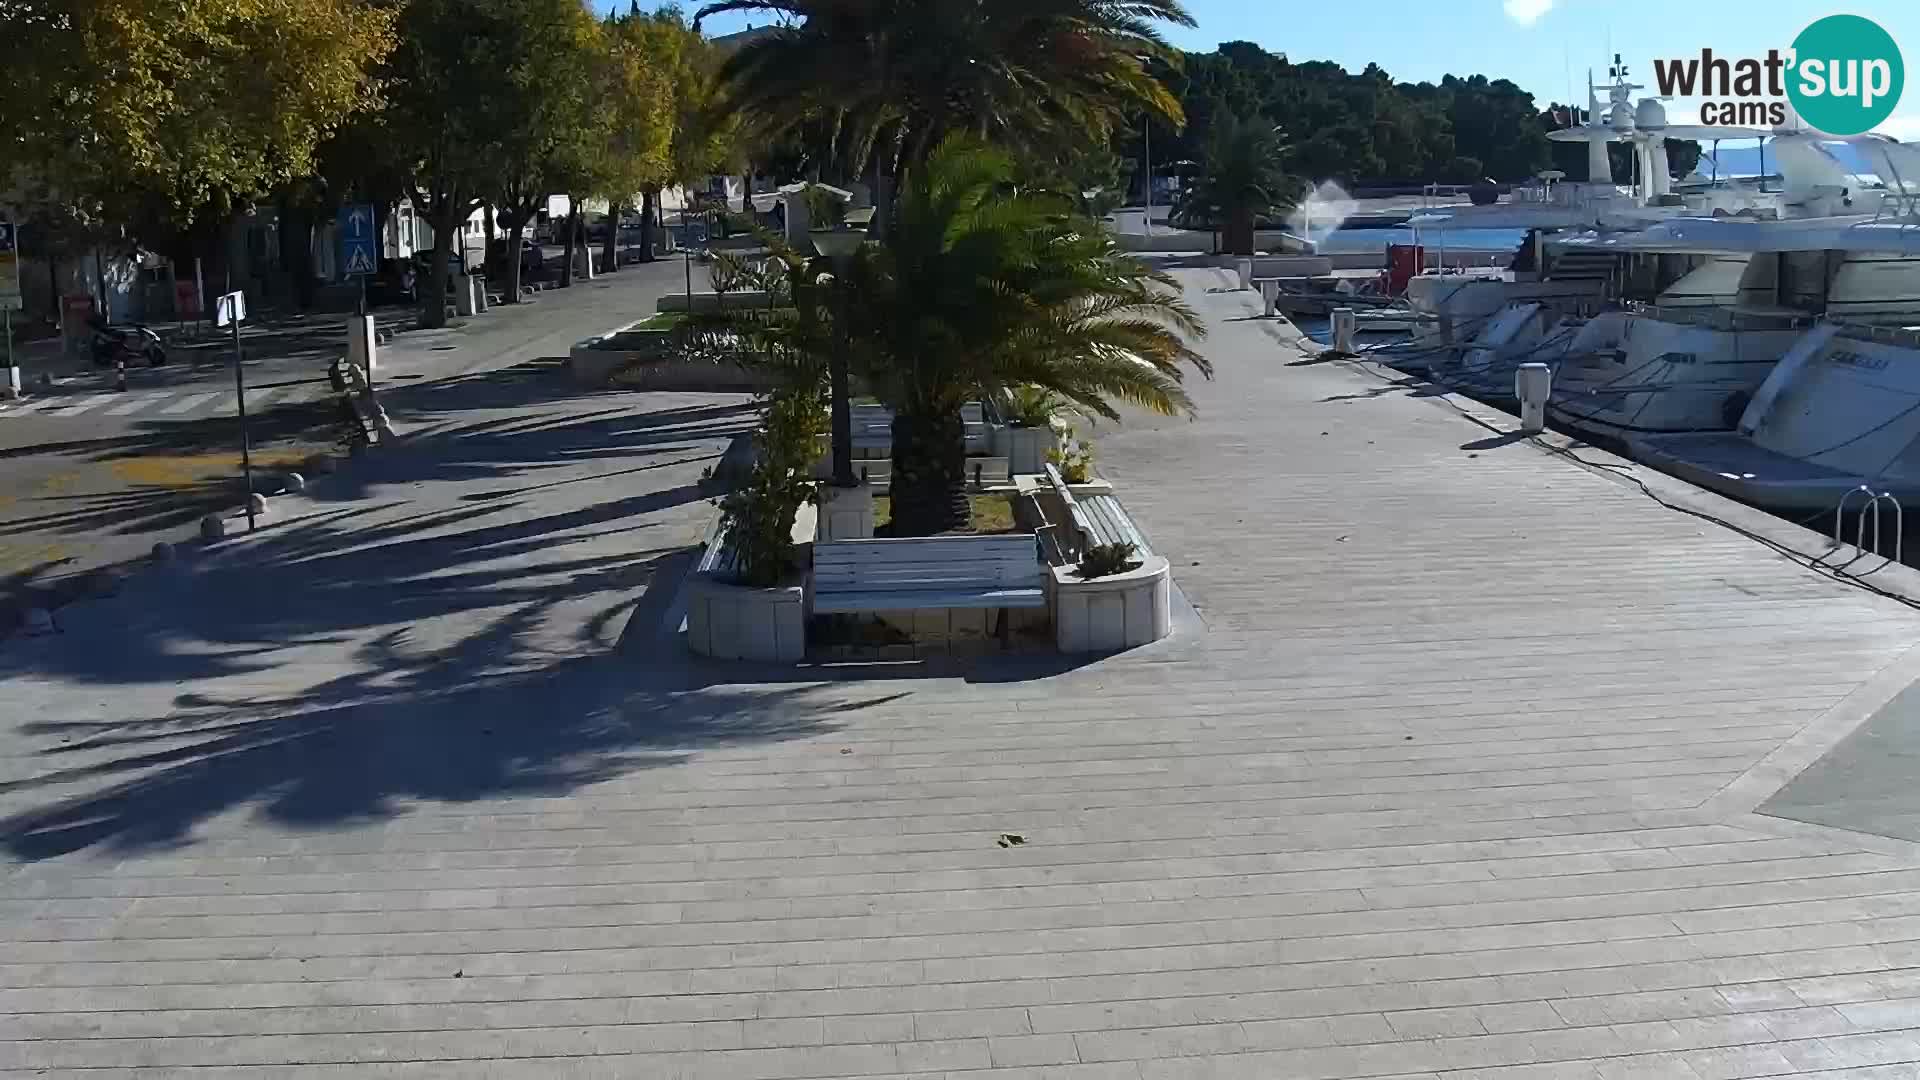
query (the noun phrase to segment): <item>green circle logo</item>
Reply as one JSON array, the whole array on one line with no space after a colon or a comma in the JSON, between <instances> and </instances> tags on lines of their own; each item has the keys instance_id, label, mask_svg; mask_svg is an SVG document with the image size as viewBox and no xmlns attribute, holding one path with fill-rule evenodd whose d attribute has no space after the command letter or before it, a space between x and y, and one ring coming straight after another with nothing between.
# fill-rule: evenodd
<instances>
[{"instance_id":1,"label":"green circle logo","mask_svg":"<svg viewBox=\"0 0 1920 1080\"><path fill-rule=\"evenodd\" d=\"M1832 15L1817 20L1800 33L1793 43L1793 58L1787 81L1787 95L1803 120L1814 129L1836 137L1866 133L1889 116L1899 102L1904 84L1904 67L1898 47L1890 35L1874 21L1855 15Z\"/></svg>"}]
</instances>

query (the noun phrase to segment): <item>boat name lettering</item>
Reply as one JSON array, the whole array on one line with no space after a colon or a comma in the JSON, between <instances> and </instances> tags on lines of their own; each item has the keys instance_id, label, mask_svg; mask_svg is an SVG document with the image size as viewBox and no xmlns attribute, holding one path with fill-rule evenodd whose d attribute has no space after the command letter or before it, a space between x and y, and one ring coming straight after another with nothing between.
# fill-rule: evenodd
<instances>
[{"instance_id":1,"label":"boat name lettering","mask_svg":"<svg viewBox=\"0 0 1920 1080\"><path fill-rule=\"evenodd\" d=\"M1869 370L1884 370L1888 360L1883 356L1847 351L1839 351L1830 354L1829 361L1834 364L1849 366Z\"/></svg>"}]
</instances>

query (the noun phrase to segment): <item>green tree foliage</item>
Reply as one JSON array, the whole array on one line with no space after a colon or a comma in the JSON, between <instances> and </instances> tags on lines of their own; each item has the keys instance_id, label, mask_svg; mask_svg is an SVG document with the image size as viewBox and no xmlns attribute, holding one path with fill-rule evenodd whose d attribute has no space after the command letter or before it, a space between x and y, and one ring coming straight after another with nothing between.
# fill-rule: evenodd
<instances>
[{"instance_id":1,"label":"green tree foliage","mask_svg":"<svg viewBox=\"0 0 1920 1080\"><path fill-rule=\"evenodd\" d=\"M892 491L895 532L902 535L935 534L968 520L961 411L966 402L1026 385L1049 390L1091 415L1117 418L1114 401L1173 415L1192 408L1180 382L1186 365L1207 374L1209 366L1186 342L1205 331L1170 279L1121 253L1095 223L1062 211L1059 199L1013 190L1013 157L966 136L943 143L911 177L890 221L887 244L869 246L853 263L846 285L858 299L843 310L853 365L894 413Z\"/></svg>"},{"instance_id":2,"label":"green tree foliage","mask_svg":"<svg viewBox=\"0 0 1920 1080\"><path fill-rule=\"evenodd\" d=\"M1287 152L1277 129L1262 119L1247 120L1228 110L1214 116L1197 179L1174 209L1176 215L1187 227L1222 228L1228 253L1247 256L1254 253L1255 231L1262 217L1291 208L1299 183L1288 176L1282 164Z\"/></svg>"},{"instance_id":3,"label":"green tree foliage","mask_svg":"<svg viewBox=\"0 0 1920 1080\"><path fill-rule=\"evenodd\" d=\"M610 204L605 264L609 271L618 269L618 221L637 193L654 192L674 180L674 147L687 53L702 43L686 28L677 9L667 8L648 15L634 7L625 16L610 16L603 26L597 68L598 155L591 191ZM651 236L643 241L644 256L651 258Z\"/></svg>"},{"instance_id":4,"label":"green tree foliage","mask_svg":"<svg viewBox=\"0 0 1920 1080\"><path fill-rule=\"evenodd\" d=\"M402 11L398 27L400 43L388 67L389 105L380 119L390 137L413 154L413 203L432 227L434 244L428 280L421 283L424 324L442 324L450 251L461 224L486 200L500 197L503 185L519 182L521 191L590 191L596 159L591 109L593 68L598 44L599 25L577 0L411 0Z\"/></svg>"},{"instance_id":5,"label":"green tree foliage","mask_svg":"<svg viewBox=\"0 0 1920 1080\"><path fill-rule=\"evenodd\" d=\"M1472 183L1487 178L1509 182L1526 180L1542 169L1556 167L1576 178L1585 178L1585 148L1578 143L1550 143L1545 132L1567 124L1564 106L1540 111L1531 95L1510 81L1478 75L1443 77L1437 84L1396 82L1375 64L1356 74L1328 61L1293 63L1250 42L1226 42L1210 53L1188 53L1179 65L1157 70L1179 100L1188 122L1184 128L1156 121L1152 133L1156 171L1167 161L1190 171L1205 157L1215 116L1264 117L1279 128L1287 148L1282 160L1285 171L1308 180ZM1669 141L1668 150L1675 175L1684 175L1698 158L1697 143ZM1136 133L1126 132L1123 151L1138 164L1145 148ZM1630 174L1630 152L1622 145L1615 148L1617 176Z\"/></svg>"},{"instance_id":6,"label":"green tree foliage","mask_svg":"<svg viewBox=\"0 0 1920 1080\"><path fill-rule=\"evenodd\" d=\"M901 163L919 162L946 134L965 130L1015 147L1091 131L1104 136L1144 109L1179 124L1179 105L1139 57L1172 55L1157 31L1158 24L1195 25L1178 0L979 0L967 3L931 3L924 0L723 0L701 9L699 19L719 12L750 11L776 15L784 24L741 48L727 60L723 76L733 103L752 117L763 140L799 131L846 171L827 174L839 178L857 174L866 147L891 142Z\"/></svg>"},{"instance_id":7,"label":"green tree foliage","mask_svg":"<svg viewBox=\"0 0 1920 1080\"><path fill-rule=\"evenodd\" d=\"M25 190L80 220L116 225L164 220L180 225L209 210L222 214L231 206L314 171L316 148L346 117L373 101L377 89L369 70L394 48L392 12L358 0L10 0L0 4L0 40L7 44L0 74L0 142L0 189Z\"/></svg>"}]
</instances>

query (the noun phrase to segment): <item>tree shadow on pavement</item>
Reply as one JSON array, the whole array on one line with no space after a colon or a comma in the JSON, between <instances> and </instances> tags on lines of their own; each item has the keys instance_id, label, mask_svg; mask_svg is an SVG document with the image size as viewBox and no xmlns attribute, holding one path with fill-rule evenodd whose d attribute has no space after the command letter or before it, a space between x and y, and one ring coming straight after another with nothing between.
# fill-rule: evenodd
<instances>
[{"instance_id":1,"label":"tree shadow on pavement","mask_svg":"<svg viewBox=\"0 0 1920 1080\"><path fill-rule=\"evenodd\" d=\"M208 819L248 807L272 825L300 829L353 828L405 813L412 804L552 796L681 761L705 748L833 731L836 715L864 704L828 682L745 688L671 650L613 652L612 641L630 618L657 621L688 566L687 541L704 515L700 470L752 423L752 404L676 395L621 398L617 409L597 400L558 407L482 410L358 462L320 486L299 516L128 581L117 597L62 612L62 633L0 645L0 676L20 705L0 789L0 848L23 860L47 858L95 846L135 852L189 843Z\"/></svg>"},{"instance_id":2,"label":"tree shadow on pavement","mask_svg":"<svg viewBox=\"0 0 1920 1080\"><path fill-rule=\"evenodd\" d=\"M284 699L206 702L177 717L124 723L52 722L29 725L30 734L68 739L46 753L53 762L87 759L8 786L9 792L100 785L0 819L0 844L15 858L35 861L103 844L128 853L190 843L198 822L246 805L272 825L298 829L358 828L401 815L413 801L459 803L510 797L553 797L637 771L681 763L704 748L811 737L837 729L836 716L885 700L853 701L819 695L811 686L750 689L705 686L696 674L637 669L613 657L565 660L543 669L491 678L442 677L386 690L327 685Z\"/></svg>"}]
</instances>

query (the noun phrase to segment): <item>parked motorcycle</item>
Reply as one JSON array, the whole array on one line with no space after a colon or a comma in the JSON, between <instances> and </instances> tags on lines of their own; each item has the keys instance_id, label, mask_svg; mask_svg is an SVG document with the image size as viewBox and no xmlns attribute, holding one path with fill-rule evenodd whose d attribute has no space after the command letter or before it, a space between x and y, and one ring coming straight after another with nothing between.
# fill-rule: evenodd
<instances>
[{"instance_id":1,"label":"parked motorcycle","mask_svg":"<svg viewBox=\"0 0 1920 1080\"><path fill-rule=\"evenodd\" d=\"M111 367L123 360L130 364L143 361L154 368L166 363L167 356L159 335L148 327L138 324L111 326L96 318L92 323L92 332L90 342L93 363L99 367Z\"/></svg>"}]
</instances>

